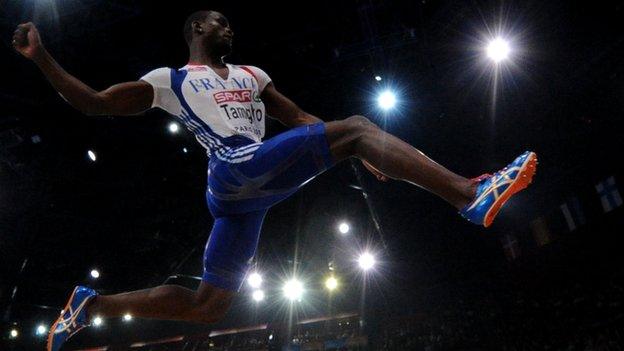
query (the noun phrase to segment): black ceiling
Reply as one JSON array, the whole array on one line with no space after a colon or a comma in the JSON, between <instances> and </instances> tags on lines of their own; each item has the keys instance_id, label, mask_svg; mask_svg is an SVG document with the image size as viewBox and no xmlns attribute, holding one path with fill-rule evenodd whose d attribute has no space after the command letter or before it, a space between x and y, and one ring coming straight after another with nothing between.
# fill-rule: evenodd
<instances>
[{"instance_id":1,"label":"black ceiling","mask_svg":"<svg viewBox=\"0 0 624 351\"><path fill-rule=\"evenodd\" d=\"M257 262L276 279L296 261L311 277L322 276L330 259L337 257L339 269L349 276L348 251L371 242L384 257L386 274L379 285L423 290L442 284L451 284L461 277L493 274L505 259L497 238L501 233L524 231L530 219L557 206L562 198L617 171L622 149L624 93L624 9L622 2L591 6L586 2L498 1L319 1L282 4L261 2L172 2L76 0L40 1L2 1L0 27L4 73L0 85L0 243L0 311L4 312L3 326L50 321L75 283L88 283L106 294L160 284L173 274L197 275L201 269L200 256L212 222L204 201L206 162L204 152L187 131L172 136L166 128L171 119L159 110L134 117L85 117L64 103L32 64L11 50L9 41L15 26L22 21L35 21L48 49L67 70L98 90L118 82L132 80L159 66L184 66L187 56L181 28L186 14L207 7L224 12L235 32L234 51L227 61L256 65L266 70L280 90L310 112L329 121L355 114L365 114L456 172L472 177L499 167L527 148L537 151L542 161L534 187L515 201L488 233L462 222L453 209L421 190L403 183L380 184L365 172L360 183L350 163L344 163L307 185L302 191L270 211L264 227ZM484 34L500 26L515 46L513 60L501 69L495 101L493 97L492 67L485 64L482 49ZM400 90L400 112L382 116L374 107L374 93L387 85ZM335 236L335 224L345 218L357 228L349 240ZM360 191L350 185L365 187L383 232L375 230L368 207ZM226 325L248 310L247 296L240 297ZM417 296L400 291L381 295L417 304ZM97 283L87 278L92 266L103 272ZM275 122L269 122L270 136L284 129ZM89 161L86 152L95 149L98 162ZM343 309L357 308L345 298ZM306 314L325 313L319 306Z\"/></svg>"}]
</instances>

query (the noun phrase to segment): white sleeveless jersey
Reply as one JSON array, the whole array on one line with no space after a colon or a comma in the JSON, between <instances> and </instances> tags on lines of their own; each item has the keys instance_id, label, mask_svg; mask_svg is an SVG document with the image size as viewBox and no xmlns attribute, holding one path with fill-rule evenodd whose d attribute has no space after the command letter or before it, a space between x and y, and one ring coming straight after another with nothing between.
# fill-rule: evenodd
<instances>
[{"instance_id":1,"label":"white sleeveless jersey","mask_svg":"<svg viewBox=\"0 0 624 351\"><path fill-rule=\"evenodd\" d=\"M227 64L229 72L227 79L223 79L208 66L202 65L188 65L179 69L159 68L140 78L153 86L155 96L151 107L158 107L177 117L195 136L200 143L207 151L209 156L236 163L250 159L265 133L265 120L266 116L264 104L260 99L260 94L271 80L263 70L253 66L240 66ZM236 150L230 147L232 139L240 138L240 136L251 139L252 143Z\"/></svg>"}]
</instances>

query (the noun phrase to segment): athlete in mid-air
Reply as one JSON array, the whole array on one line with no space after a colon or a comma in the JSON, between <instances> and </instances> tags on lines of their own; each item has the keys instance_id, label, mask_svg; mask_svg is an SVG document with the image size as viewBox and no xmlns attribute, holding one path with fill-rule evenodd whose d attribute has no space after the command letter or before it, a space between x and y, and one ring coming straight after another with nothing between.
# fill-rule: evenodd
<instances>
[{"instance_id":1,"label":"athlete in mid-air","mask_svg":"<svg viewBox=\"0 0 624 351\"><path fill-rule=\"evenodd\" d=\"M242 284L257 247L261 226L268 209L297 191L303 184L344 159L356 157L380 180L399 179L421 187L437 195L459 210L460 214L473 223L489 226L501 207L512 195L526 187L531 181L537 162L535 153L526 151L501 171L471 179L462 177L441 166L410 145L387 133L363 116L354 116L326 123L301 109L277 90L266 73L257 67L228 64L223 60L231 51L233 33L226 18L216 11L199 11L190 15L184 24L184 35L189 48L189 62L181 68L157 68L136 81L118 84L102 91L96 91L65 71L45 50L35 25L28 23L19 25L13 36L13 47L37 65L52 85L70 105L88 115L135 115L154 107L161 108L182 121L206 150L209 156L206 199L215 221L204 253L204 273L198 289L193 290L174 285L167 285L115 295L99 295L92 289L80 286L75 288L60 316L50 330L47 350L58 350L69 337L90 323L90 316L117 317L129 313L136 317L211 323L222 318ZM277 119L292 129L263 142L266 115Z\"/></svg>"}]
</instances>

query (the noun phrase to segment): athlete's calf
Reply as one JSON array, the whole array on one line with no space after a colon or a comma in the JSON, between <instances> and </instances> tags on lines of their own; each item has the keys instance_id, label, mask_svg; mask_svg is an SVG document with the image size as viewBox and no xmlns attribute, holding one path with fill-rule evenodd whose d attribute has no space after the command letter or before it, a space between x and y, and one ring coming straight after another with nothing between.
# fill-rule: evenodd
<instances>
[{"instance_id":1,"label":"athlete's calf","mask_svg":"<svg viewBox=\"0 0 624 351\"><path fill-rule=\"evenodd\" d=\"M97 296L88 308L88 315L93 316L97 315L103 317L120 317L127 313L140 318L145 318L186 321L204 323L212 323L222 319L232 302L235 292L214 287L202 282L196 291L175 285L164 285L152 288L122 294Z\"/></svg>"},{"instance_id":2,"label":"athlete's calf","mask_svg":"<svg viewBox=\"0 0 624 351\"><path fill-rule=\"evenodd\" d=\"M432 160L415 148L396 137L384 131L364 116L357 115L338 121L325 123L327 136L331 152L336 161L354 156L367 162L377 170L389 177L406 181L424 188L440 196L458 209L462 208L475 196L475 183L450 171Z\"/></svg>"}]
</instances>

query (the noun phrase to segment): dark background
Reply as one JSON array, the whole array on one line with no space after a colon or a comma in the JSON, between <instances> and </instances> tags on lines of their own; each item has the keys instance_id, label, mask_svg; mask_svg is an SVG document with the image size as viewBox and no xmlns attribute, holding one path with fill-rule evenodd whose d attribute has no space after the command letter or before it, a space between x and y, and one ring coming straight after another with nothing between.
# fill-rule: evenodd
<instances>
[{"instance_id":1,"label":"dark background","mask_svg":"<svg viewBox=\"0 0 624 351\"><path fill-rule=\"evenodd\" d=\"M188 57L181 29L187 15L198 9L214 9L226 14L234 31L234 51L226 62L259 66L271 76L277 88L307 111L328 121L362 113L459 174L471 177L500 168L526 149L536 151L541 161L533 185L507 205L491 228L485 229L466 223L446 203L411 185L394 181L380 184L357 163L343 162L268 212L257 256L258 268L265 273L267 300L257 307L251 302L245 287L221 327L287 321L288 314L279 291L282 279L296 270L310 291L295 313L296 319L330 313L321 282L332 259L343 285L332 304L334 311L362 311L373 325L387 317L427 312L432 317L443 307L487 297L502 310L512 311L515 294L582 288L597 293L611 285L622 298L622 206L604 214L594 185L612 175L621 187L624 90L624 6L623 2L481 1L324 1L284 3L248 2L170 2L77 0L47 1L0 1L2 75L0 87L0 315L1 342L19 350L43 347L43 339L34 335L36 324L52 322L75 284L88 284L102 293L115 293L158 285L176 274L196 276L201 274L201 255L212 221L204 201L207 156L188 131L172 134L166 128L172 118L157 110L133 117L85 117L67 105L42 77L36 66L13 51L9 42L16 24L30 20L36 23L47 48L65 69L94 88L103 89L115 83L134 80L158 66L183 67ZM141 321L128 326L111 320L102 328L82 333L73 344L96 345L172 335L189 328L208 330L212 327ZM513 50L510 58L497 71L484 55L484 45L497 33L510 39ZM587 222L571 232L564 223L559 206L574 196L581 203ZM362 295L362 279L353 260L362 248L371 248L381 262L367 278L366 294ZM382 114L375 105L375 93L388 86L399 91L399 108ZM549 245L537 245L529 223L543 216L551 234ZM506 257L501 241L509 234L518 241L519 258ZM354 227L347 237L338 236L335 225L345 219ZM268 137L284 130L276 121L268 121ZM193 279L173 278L167 281L195 287ZM9 329L16 327L21 333L18 340L8 339ZM97 282L87 277L93 267L103 275ZM369 206L378 217L382 231L375 230ZM97 153L96 163L87 158L89 148ZM621 316L621 305L608 318ZM357 187L368 193L368 204Z\"/></svg>"}]
</instances>

